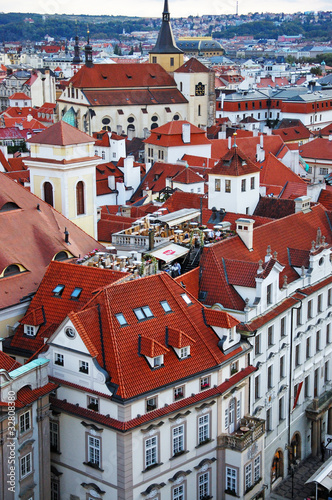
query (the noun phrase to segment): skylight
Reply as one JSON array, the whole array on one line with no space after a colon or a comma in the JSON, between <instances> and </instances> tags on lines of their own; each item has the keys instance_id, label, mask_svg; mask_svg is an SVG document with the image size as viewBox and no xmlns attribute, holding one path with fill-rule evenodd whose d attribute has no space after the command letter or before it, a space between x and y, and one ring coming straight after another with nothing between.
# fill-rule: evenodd
<instances>
[{"instance_id":1,"label":"skylight","mask_svg":"<svg viewBox=\"0 0 332 500\"><path fill-rule=\"evenodd\" d=\"M190 298L189 298L187 294L183 293L185 294L181 294L181 296L186 303L188 305L192 304L192 302Z\"/></svg>"},{"instance_id":2,"label":"skylight","mask_svg":"<svg viewBox=\"0 0 332 500\"><path fill-rule=\"evenodd\" d=\"M123 314L121 313L119 313L115 315L120 325L120 326L124 326L128 324Z\"/></svg>"},{"instance_id":3,"label":"skylight","mask_svg":"<svg viewBox=\"0 0 332 500\"><path fill-rule=\"evenodd\" d=\"M166 300L161 302L160 302L162 307L166 313L171 312L172 310L170 306Z\"/></svg>"},{"instance_id":4,"label":"skylight","mask_svg":"<svg viewBox=\"0 0 332 500\"><path fill-rule=\"evenodd\" d=\"M142 306L144 307L134 309L134 312L138 320L144 320L153 317L153 314L149 307L150 306Z\"/></svg>"},{"instance_id":5,"label":"skylight","mask_svg":"<svg viewBox=\"0 0 332 500\"><path fill-rule=\"evenodd\" d=\"M72 300L73 299L77 299L79 298L82 291L82 289L77 287L73 290L73 291L71 295Z\"/></svg>"},{"instance_id":6,"label":"skylight","mask_svg":"<svg viewBox=\"0 0 332 500\"><path fill-rule=\"evenodd\" d=\"M65 285L57 285L53 290L54 295L57 296L61 296L65 287Z\"/></svg>"}]
</instances>

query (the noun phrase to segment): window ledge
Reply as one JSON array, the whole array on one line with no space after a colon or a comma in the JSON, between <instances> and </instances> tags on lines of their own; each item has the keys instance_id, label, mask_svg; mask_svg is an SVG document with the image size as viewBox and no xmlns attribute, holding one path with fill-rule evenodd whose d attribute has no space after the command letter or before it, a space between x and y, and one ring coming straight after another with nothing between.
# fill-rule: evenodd
<instances>
[{"instance_id":1,"label":"window ledge","mask_svg":"<svg viewBox=\"0 0 332 500\"><path fill-rule=\"evenodd\" d=\"M104 470L102 469L97 465L90 462L83 462L83 466L84 465L88 466L96 470L98 470L102 472L104 472Z\"/></svg>"},{"instance_id":2,"label":"window ledge","mask_svg":"<svg viewBox=\"0 0 332 500\"><path fill-rule=\"evenodd\" d=\"M201 442L195 447L196 449L199 448L204 445L210 443L214 441L214 439L208 438L210 439L206 439L206 440Z\"/></svg>"},{"instance_id":3,"label":"window ledge","mask_svg":"<svg viewBox=\"0 0 332 500\"><path fill-rule=\"evenodd\" d=\"M225 492L227 494L237 498L241 498L236 494L237 493L233 491L235 490L232 490L226 489Z\"/></svg>"},{"instance_id":4,"label":"window ledge","mask_svg":"<svg viewBox=\"0 0 332 500\"><path fill-rule=\"evenodd\" d=\"M149 471L153 469L162 465L164 464L161 462L159 463L153 464L145 468L142 472L144 473Z\"/></svg>"},{"instance_id":5,"label":"window ledge","mask_svg":"<svg viewBox=\"0 0 332 500\"><path fill-rule=\"evenodd\" d=\"M50 452L55 454L59 455L63 454L58 450L56 450L51 448L50 451Z\"/></svg>"},{"instance_id":6,"label":"window ledge","mask_svg":"<svg viewBox=\"0 0 332 500\"><path fill-rule=\"evenodd\" d=\"M175 453L172 457L171 456L169 460L173 460L185 454L189 453L189 450L184 450L180 452L179 451L176 455Z\"/></svg>"}]
</instances>

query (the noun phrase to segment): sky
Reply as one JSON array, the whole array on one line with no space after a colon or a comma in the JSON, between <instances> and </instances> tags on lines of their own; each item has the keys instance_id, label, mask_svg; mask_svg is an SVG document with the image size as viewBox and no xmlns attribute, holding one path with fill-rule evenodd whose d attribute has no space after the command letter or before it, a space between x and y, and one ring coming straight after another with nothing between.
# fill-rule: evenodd
<instances>
[{"instance_id":1,"label":"sky","mask_svg":"<svg viewBox=\"0 0 332 500\"><path fill-rule=\"evenodd\" d=\"M145 17L160 17L163 7L164 0L127 0L120 2L110 0L97 3L97 6L89 0L28 0L16 0L14 5L10 7L8 1L0 0L0 12L27 12L45 14L70 14L121 15ZM332 9L331 0L317 0L313 3L312 0L280 0L273 2L266 2L266 0L239 0L238 5L239 14L246 14L249 12L281 12L290 13L317 10L327 11ZM211 14L215 15L226 14L232 14L236 12L236 0L206 0L202 1L184 0L169 0L169 6L171 17L186 17L190 15L196 15Z\"/></svg>"}]
</instances>

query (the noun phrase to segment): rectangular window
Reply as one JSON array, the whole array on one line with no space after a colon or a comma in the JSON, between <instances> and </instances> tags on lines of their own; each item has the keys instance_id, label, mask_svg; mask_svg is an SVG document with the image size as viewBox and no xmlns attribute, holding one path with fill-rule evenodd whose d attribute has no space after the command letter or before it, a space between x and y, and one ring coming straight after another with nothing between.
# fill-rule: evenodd
<instances>
[{"instance_id":1,"label":"rectangular window","mask_svg":"<svg viewBox=\"0 0 332 500\"><path fill-rule=\"evenodd\" d=\"M174 400L182 399L184 396L184 386L182 386L174 389Z\"/></svg>"},{"instance_id":2,"label":"rectangular window","mask_svg":"<svg viewBox=\"0 0 332 500\"><path fill-rule=\"evenodd\" d=\"M118 321L120 325L120 326L124 326L128 324L123 314L121 313L117 313L119 314L115 314L115 316Z\"/></svg>"},{"instance_id":3,"label":"rectangular window","mask_svg":"<svg viewBox=\"0 0 332 500\"><path fill-rule=\"evenodd\" d=\"M239 421L241 417L241 401L239 397L237 400L237 404L236 415L237 421Z\"/></svg>"},{"instance_id":4,"label":"rectangular window","mask_svg":"<svg viewBox=\"0 0 332 500\"><path fill-rule=\"evenodd\" d=\"M316 351L317 353L320 349L320 331L319 329L316 333Z\"/></svg>"},{"instance_id":5,"label":"rectangular window","mask_svg":"<svg viewBox=\"0 0 332 500\"><path fill-rule=\"evenodd\" d=\"M172 429L172 442L173 456L182 453L184 450L184 426L183 424L179 426Z\"/></svg>"},{"instance_id":6,"label":"rectangular window","mask_svg":"<svg viewBox=\"0 0 332 500\"><path fill-rule=\"evenodd\" d=\"M56 353L55 352L54 364L61 366L64 366L64 356L62 354Z\"/></svg>"},{"instance_id":7,"label":"rectangular window","mask_svg":"<svg viewBox=\"0 0 332 500\"><path fill-rule=\"evenodd\" d=\"M280 380L284 378L285 374L285 358L286 357L282 356L280 358Z\"/></svg>"},{"instance_id":8,"label":"rectangular window","mask_svg":"<svg viewBox=\"0 0 332 500\"><path fill-rule=\"evenodd\" d=\"M138 308L134 309L134 312L138 320L144 320L153 317L153 314L149 307L150 306L145 306Z\"/></svg>"},{"instance_id":9,"label":"rectangular window","mask_svg":"<svg viewBox=\"0 0 332 500\"><path fill-rule=\"evenodd\" d=\"M221 188L221 183L220 179L215 179L215 190L216 192L220 192Z\"/></svg>"},{"instance_id":10,"label":"rectangular window","mask_svg":"<svg viewBox=\"0 0 332 500\"><path fill-rule=\"evenodd\" d=\"M285 329L286 323L286 317L282 317L284 318L281 318L280 325L280 333L281 337L287 336L286 335L286 327Z\"/></svg>"},{"instance_id":11,"label":"rectangular window","mask_svg":"<svg viewBox=\"0 0 332 500\"><path fill-rule=\"evenodd\" d=\"M271 408L270 408L266 410L266 431L271 431L272 428L271 423Z\"/></svg>"},{"instance_id":12,"label":"rectangular window","mask_svg":"<svg viewBox=\"0 0 332 500\"><path fill-rule=\"evenodd\" d=\"M258 455L254 460L254 481L256 484L259 480L261 476L261 466L260 455Z\"/></svg>"},{"instance_id":13,"label":"rectangular window","mask_svg":"<svg viewBox=\"0 0 332 500\"><path fill-rule=\"evenodd\" d=\"M241 192L245 192L246 190L246 179L242 179L241 182Z\"/></svg>"},{"instance_id":14,"label":"rectangular window","mask_svg":"<svg viewBox=\"0 0 332 500\"><path fill-rule=\"evenodd\" d=\"M238 361L234 362L232 362L230 366L230 374L233 375L237 373L239 371L238 366Z\"/></svg>"},{"instance_id":15,"label":"rectangular window","mask_svg":"<svg viewBox=\"0 0 332 500\"><path fill-rule=\"evenodd\" d=\"M260 353L260 335L258 334L256 334L255 339L255 355L261 354Z\"/></svg>"},{"instance_id":16,"label":"rectangular window","mask_svg":"<svg viewBox=\"0 0 332 500\"><path fill-rule=\"evenodd\" d=\"M317 306L318 312L322 312L322 310L323 296L324 295L320 294L317 299Z\"/></svg>"},{"instance_id":17,"label":"rectangular window","mask_svg":"<svg viewBox=\"0 0 332 500\"><path fill-rule=\"evenodd\" d=\"M34 336L35 334L35 327L30 325L24 325L24 333L28 336Z\"/></svg>"},{"instance_id":18,"label":"rectangular window","mask_svg":"<svg viewBox=\"0 0 332 500\"><path fill-rule=\"evenodd\" d=\"M210 377L208 376L206 377L202 377L200 381L200 390L204 390L210 388Z\"/></svg>"},{"instance_id":19,"label":"rectangular window","mask_svg":"<svg viewBox=\"0 0 332 500\"><path fill-rule=\"evenodd\" d=\"M232 468L230 467L226 467L226 490L233 492L235 494L237 494L237 469Z\"/></svg>"},{"instance_id":20,"label":"rectangular window","mask_svg":"<svg viewBox=\"0 0 332 500\"><path fill-rule=\"evenodd\" d=\"M205 499L205 498L209 497L209 489L210 491L209 484L209 471L199 475L198 479L199 493L199 500Z\"/></svg>"},{"instance_id":21,"label":"rectangular window","mask_svg":"<svg viewBox=\"0 0 332 500\"><path fill-rule=\"evenodd\" d=\"M250 180L251 186L251 190L255 189L255 177L251 177L251 182Z\"/></svg>"},{"instance_id":22,"label":"rectangular window","mask_svg":"<svg viewBox=\"0 0 332 500\"><path fill-rule=\"evenodd\" d=\"M273 386L272 368L272 365L270 365L269 367L268 365L267 375L268 381L267 379L268 384L268 388L271 389Z\"/></svg>"},{"instance_id":23,"label":"rectangular window","mask_svg":"<svg viewBox=\"0 0 332 500\"><path fill-rule=\"evenodd\" d=\"M328 172L328 168L320 168L320 175L326 175L330 172Z\"/></svg>"},{"instance_id":24,"label":"rectangular window","mask_svg":"<svg viewBox=\"0 0 332 500\"><path fill-rule=\"evenodd\" d=\"M50 421L50 447L51 451L56 452L60 451L59 450L59 426L58 422Z\"/></svg>"},{"instance_id":25,"label":"rectangular window","mask_svg":"<svg viewBox=\"0 0 332 500\"><path fill-rule=\"evenodd\" d=\"M79 364L79 370L81 373L88 374L89 372L89 363L85 361L81 361L80 359Z\"/></svg>"},{"instance_id":26,"label":"rectangular window","mask_svg":"<svg viewBox=\"0 0 332 500\"><path fill-rule=\"evenodd\" d=\"M295 365L296 367L300 365L300 344L297 344L295 347Z\"/></svg>"},{"instance_id":27,"label":"rectangular window","mask_svg":"<svg viewBox=\"0 0 332 500\"><path fill-rule=\"evenodd\" d=\"M145 444L145 468L147 468L157 464L157 452L158 450L157 445L158 445L156 436L146 439Z\"/></svg>"},{"instance_id":28,"label":"rectangular window","mask_svg":"<svg viewBox=\"0 0 332 500\"><path fill-rule=\"evenodd\" d=\"M259 399L260 397L260 377L259 375L255 377L255 400Z\"/></svg>"},{"instance_id":29,"label":"rectangular window","mask_svg":"<svg viewBox=\"0 0 332 500\"><path fill-rule=\"evenodd\" d=\"M147 412L155 410L157 407L157 396L150 398L146 400L146 410Z\"/></svg>"},{"instance_id":30,"label":"rectangular window","mask_svg":"<svg viewBox=\"0 0 332 500\"><path fill-rule=\"evenodd\" d=\"M185 346L187 347L182 347L180 350L180 357L181 359L186 358L190 355L190 346Z\"/></svg>"},{"instance_id":31,"label":"rectangular window","mask_svg":"<svg viewBox=\"0 0 332 500\"><path fill-rule=\"evenodd\" d=\"M101 445L100 438L97 438L89 435L88 438L88 463L94 466L99 468L100 466L100 451Z\"/></svg>"},{"instance_id":32,"label":"rectangular window","mask_svg":"<svg viewBox=\"0 0 332 500\"><path fill-rule=\"evenodd\" d=\"M183 500L185 499L185 495L184 484L180 485L175 487L174 488L172 492L172 500Z\"/></svg>"},{"instance_id":33,"label":"rectangular window","mask_svg":"<svg viewBox=\"0 0 332 500\"><path fill-rule=\"evenodd\" d=\"M88 396L88 401L87 405L88 409L90 409L97 412L99 411L99 399L96 397L92 396Z\"/></svg>"},{"instance_id":34,"label":"rectangular window","mask_svg":"<svg viewBox=\"0 0 332 500\"><path fill-rule=\"evenodd\" d=\"M31 424L30 411L28 411L19 416L19 421L20 433L24 433L25 432L31 428Z\"/></svg>"},{"instance_id":35,"label":"rectangular window","mask_svg":"<svg viewBox=\"0 0 332 500\"><path fill-rule=\"evenodd\" d=\"M268 347L270 347L274 345L274 340L273 329L273 325L268 328Z\"/></svg>"},{"instance_id":36,"label":"rectangular window","mask_svg":"<svg viewBox=\"0 0 332 500\"><path fill-rule=\"evenodd\" d=\"M326 329L326 344L327 344L331 343L331 339L330 324L327 324Z\"/></svg>"},{"instance_id":37,"label":"rectangular window","mask_svg":"<svg viewBox=\"0 0 332 500\"><path fill-rule=\"evenodd\" d=\"M284 397L281 397L279 400L279 422L283 420L284 418Z\"/></svg>"},{"instance_id":38,"label":"rectangular window","mask_svg":"<svg viewBox=\"0 0 332 500\"><path fill-rule=\"evenodd\" d=\"M185 294L181 294L182 299L184 300L187 305L191 305L192 303L192 302L188 295L184 293Z\"/></svg>"},{"instance_id":39,"label":"rectangular window","mask_svg":"<svg viewBox=\"0 0 332 500\"><path fill-rule=\"evenodd\" d=\"M267 287L267 291L266 296L267 300L267 304L271 304L272 302L272 284L269 284Z\"/></svg>"},{"instance_id":40,"label":"rectangular window","mask_svg":"<svg viewBox=\"0 0 332 500\"><path fill-rule=\"evenodd\" d=\"M245 466L245 491L247 491L252 485L252 464L250 463Z\"/></svg>"},{"instance_id":41,"label":"rectangular window","mask_svg":"<svg viewBox=\"0 0 332 500\"><path fill-rule=\"evenodd\" d=\"M32 471L32 456L31 452L21 458L20 461L20 469L21 479L25 477L31 473Z\"/></svg>"},{"instance_id":42,"label":"rectangular window","mask_svg":"<svg viewBox=\"0 0 332 500\"><path fill-rule=\"evenodd\" d=\"M307 318L310 319L312 318L312 300L309 300L307 306Z\"/></svg>"},{"instance_id":43,"label":"rectangular window","mask_svg":"<svg viewBox=\"0 0 332 500\"><path fill-rule=\"evenodd\" d=\"M304 394L305 398L311 397L310 396L310 379L309 375L305 377L304 382Z\"/></svg>"},{"instance_id":44,"label":"rectangular window","mask_svg":"<svg viewBox=\"0 0 332 500\"><path fill-rule=\"evenodd\" d=\"M174 65L174 57L171 57L170 60L170 66L173 67Z\"/></svg>"},{"instance_id":45,"label":"rectangular window","mask_svg":"<svg viewBox=\"0 0 332 500\"><path fill-rule=\"evenodd\" d=\"M309 336L306 340L306 359L309 359L310 357L310 346L311 340Z\"/></svg>"},{"instance_id":46,"label":"rectangular window","mask_svg":"<svg viewBox=\"0 0 332 500\"><path fill-rule=\"evenodd\" d=\"M325 383L329 381L330 377L329 376L329 361L326 361L324 367L324 381Z\"/></svg>"},{"instance_id":47,"label":"rectangular window","mask_svg":"<svg viewBox=\"0 0 332 500\"><path fill-rule=\"evenodd\" d=\"M328 289L328 306L331 306L332 304L332 288Z\"/></svg>"},{"instance_id":48,"label":"rectangular window","mask_svg":"<svg viewBox=\"0 0 332 500\"><path fill-rule=\"evenodd\" d=\"M230 179L226 179L225 182L225 192L227 193L231 193L231 181Z\"/></svg>"},{"instance_id":49,"label":"rectangular window","mask_svg":"<svg viewBox=\"0 0 332 500\"><path fill-rule=\"evenodd\" d=\"M296 310L296 324L297 326L301 325L301 310L302 309L298 308Z\"/></svg>"},{"instance_id":50,"label":"rectangular window","mask_svg":"<svg viewBox=\"0 0 332 500\"><path fill-rule=\"evenodd\" d=\"M172 310L170 306L166 300L161 302L160 303L165 313L172 312Z\"/></svg>"},{"instance_id":51,"label":"rectangular window","mask_svg":"<svg viewBox=\"0 0 332 500\"><path fill-rule=\"evenodd\" d=\"M208 414L201 416L198 419L198 443L201 444L209 440L210 436L210 416L211 415Z\"/></svg>"}]
</instances>

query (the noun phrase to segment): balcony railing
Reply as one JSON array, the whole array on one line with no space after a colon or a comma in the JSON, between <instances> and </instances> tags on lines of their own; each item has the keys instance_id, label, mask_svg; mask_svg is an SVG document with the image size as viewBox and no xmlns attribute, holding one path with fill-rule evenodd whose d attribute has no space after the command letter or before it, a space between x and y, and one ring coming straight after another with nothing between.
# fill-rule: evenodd
<instances>
[{"instance_id":1,"label":"balcony railing","mask_svg":"<svg viewBox=\"0 0 332 500\"><path fill-rule=\"evenodd\" d=\"M149 248L149 236L144 236L116 233L112 235L112 244L119 246L125 246L145 248ZM158 245L169 241L169 238L154 237L154 245Z\"/></svg>"},{"instance_id":2,"label":"balcony railing","mask_svg":"<svg viewBox=\"0 0 332 500\"><path fill-rule=\"evenodd\" d=\"M228 448L239 451L242 451L246 449L250 446L262 436L264 435L265 429L265 421L254 417L246 417L245 422L241 423L239 429L232 434L221 434L218 438L218 447L223 448Z\"/></svg>"}]
</instances>

